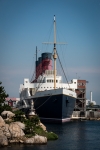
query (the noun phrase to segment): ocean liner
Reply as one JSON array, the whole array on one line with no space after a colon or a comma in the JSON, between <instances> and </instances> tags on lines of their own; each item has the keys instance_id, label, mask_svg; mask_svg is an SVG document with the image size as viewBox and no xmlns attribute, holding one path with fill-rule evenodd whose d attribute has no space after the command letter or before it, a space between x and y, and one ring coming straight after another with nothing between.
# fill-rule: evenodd
<instances>
[{"instance_id":1,"label":"ocean liner","mask_svg":"<svg viewBox=\"0 0 100 150\"><path fill-rule=\"evenodd\" d=\"M56 48L56 24L55 15L54 17L54 41L53 46L54 44L53 53L54 65L54 69L52 69L52 53L47 53L49 52L43 53L40 55L42 56L37 59L37 54L36 57L36 75L34 80L30 82L29 79L25 78L24 81L24 83L20 85L20 90L19 88L20 94L20 104L19 108L23 110L24 112L28 114L31 107L32 101L34 104L34 108L37 115L39 115L40 120L44 122L50 122L61 123L70 121L75 105L76 96L75 89L70 87L72 86L67 83L62 83L62 76L57 75L56 64L56 60L58 56ZM36 55L37 53L37 47L36 49Z\"/></svg>"}]
</instances>

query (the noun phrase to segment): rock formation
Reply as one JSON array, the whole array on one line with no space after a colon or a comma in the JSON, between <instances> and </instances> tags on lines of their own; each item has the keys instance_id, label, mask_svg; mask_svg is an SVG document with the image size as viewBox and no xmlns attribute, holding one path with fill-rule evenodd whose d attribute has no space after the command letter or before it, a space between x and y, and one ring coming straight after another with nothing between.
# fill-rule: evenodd
<instances>
[{"instance_id":1,"label":"rock formation","mask_svg":"<svg viewBox=\"0 0 100 150\"><path fill-rule=\"evenodd\" d=\"M47 143L47 138L42 136L37 135L35 136L34 136L25 140L24 143L31 144L43 144Z\"/></svg>"},{"instance_id":2,"label":"rock formation","mask_svg":"<svg viewBox=\"0 0 100 150\"><path fill-rule=\"evenodd\" d=\"M39 124L44 131L48 131L46 129L46 126L40 122Z\"/></svg>"},{"instance_id":3,"label":"rock formation","mask_svg":"<svg viewBox=\"0 0 100 150\"><path fill-rule=\"evenodd\" d=\"M1 114L2 117L6 117L6 119L10 119L16 115L10 111L3 111Z\"/></svg>"},{"instance_id":4,"label":"rock formation","mask_svg":"<svg viewBox=\"0 0 100 150\"><path fill-rule=\"evenodd\" d=\"M47 142L47 138L42 136L37 135L33 136L30 138L25 137L25 133L24 132L25 128L25 124L22 123L18 121L19 122L11 122L10 124L6 124L2 117L0 115L0 146L5 146L9 144L10 143L19 143L17 142L21 143L36 144L46 144ZM41 123L40 122L41 127L46 131L46 127Z\"/></svg>"},{"instance_id":5,"label":"rock formation","mask_svg":"<svg viewBox=\"0 0 100 150\"><path fill-rule=\"evenodd\" d=\"M12 138L21 137L25 135L23 130L22 130L18 124L15 123L17 122L12 123L14 122L10 123L9 128L9 132L10 130L11 136Z\"/></svg>"}]
</instances>

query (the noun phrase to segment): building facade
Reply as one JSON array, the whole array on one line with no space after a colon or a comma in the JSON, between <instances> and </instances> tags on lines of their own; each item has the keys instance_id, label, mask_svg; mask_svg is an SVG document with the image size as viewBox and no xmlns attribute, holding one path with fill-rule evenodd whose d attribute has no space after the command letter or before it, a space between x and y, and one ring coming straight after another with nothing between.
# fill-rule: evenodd
<instances>
[{"instance_id":1,"label":"building facade","mask_svg":"<svg viewBox=\"0 0 100 150\"><path fill-rule=\"evenodd\" d=\"M17 104L20 100L20 98L11 98L9 97L5 99L5 104L10 105L8 106L15 107L16 109Z\"/></svg>"}]
</instances>

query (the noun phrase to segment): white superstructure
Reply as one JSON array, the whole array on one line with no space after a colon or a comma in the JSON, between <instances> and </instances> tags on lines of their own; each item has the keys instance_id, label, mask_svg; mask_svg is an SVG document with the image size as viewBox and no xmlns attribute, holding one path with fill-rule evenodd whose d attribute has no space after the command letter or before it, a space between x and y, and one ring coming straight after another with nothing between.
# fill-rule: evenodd
<instances>
[{"instance_id":1,"label":"white superstructure","mask_svg":"<svg viewBox=\"0 0 100 150\"><path fill-rule=\"evenodd\" d=\"M19 91L20 95L20 99L25 99L31 96L33 96L37 93L35 92L50 90L54 89L54 77L52 73L52 70L50 75L50 72L48 75L47 72L48 72L46 69L46 73L42 76L38 76L40 77L38 78L36 83L31 83L28 78L26 78L24 79L24 83L22 84L20 84L20 88ZM76 92L75 91L76 88L77 90L77 79L74 79L70 81L72 82L68 84L66 83L62 83L62 77L60 76L56 76L56 89L62 89L60 88L66 89L70 91Z\"/></svg>"}]
</instances>

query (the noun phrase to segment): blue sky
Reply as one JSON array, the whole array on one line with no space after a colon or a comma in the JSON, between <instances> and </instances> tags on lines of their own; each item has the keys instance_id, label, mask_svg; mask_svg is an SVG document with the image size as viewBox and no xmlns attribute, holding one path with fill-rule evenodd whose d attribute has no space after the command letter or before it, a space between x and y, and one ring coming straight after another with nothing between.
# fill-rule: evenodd
<instances>
[{"instance_id":1,"label":"blue sky","mask_svg":"<svg viewBox=\"0 0 100 150\"><path fill-rule=\"evenodd\" d=\"M19 86L23 81L24 77L32 79L31 78L34 71L35 52L36 46L38 46L38 50L42 50L38 52L38 56L40 56L42 52L51 50L51 53L53 49L53 45L47 47L42 44L42 42L49 41L53 41L53 30L51 30L53 26L53 16L56 15L57 33L57 40L60 42L65 42L69 43L65 46L56 47L61 58L62 63L66 73L69 81L74 78L84 79L88 81L87 88L87 98L90 99L90 91L94 92L93 93L93 99L100 105L100 0L8 0L0 0L0 79L2 83L10 97L19 97ZM59 67L58 70L59 73Z\"/></svg>"}]
</instances>

